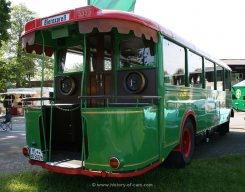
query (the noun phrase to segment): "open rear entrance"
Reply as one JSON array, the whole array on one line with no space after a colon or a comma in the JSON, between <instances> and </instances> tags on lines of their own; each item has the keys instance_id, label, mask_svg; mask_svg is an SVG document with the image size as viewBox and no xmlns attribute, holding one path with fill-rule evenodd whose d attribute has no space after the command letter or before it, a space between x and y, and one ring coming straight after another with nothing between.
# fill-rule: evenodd
<instances>
[{"instance_id":1,"label":"open rear entrance","mask_svg":"<svg viewBox=\"0 0 245 192\"><path fill-rule=\"evenodd\" d=\"M50 116L51 108L50 106L45 108L45 123L47 139L47 147L51 140L51 146L49 155L50 155L49 159L51 164L56 166L69 167L76 168L81 167L82 161L82 142L83 144L82 137L83 139L82 132L82 127L80 111L80 105L70 105L67 104L63 105L57 105L53 107L52 122L52 134L50 139Z\"/></svg>"}]
</instances>

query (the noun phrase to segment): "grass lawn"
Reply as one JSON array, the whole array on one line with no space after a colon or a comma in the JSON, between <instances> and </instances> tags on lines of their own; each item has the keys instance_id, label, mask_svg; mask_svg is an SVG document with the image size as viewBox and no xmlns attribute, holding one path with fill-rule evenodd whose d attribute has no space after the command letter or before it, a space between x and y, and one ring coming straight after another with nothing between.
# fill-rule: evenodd
<instances>
[{"instance_id":1,"label":"grass lawn","mask_svg":"<svg viewBox=\"0 0 245 192\"><path fill-rule=\"evenodd\" d=\"M152 191L175 192L236 192L245 192L245 154L241 155L204 159L193 160L191 164L183 169L172 169L161 166L139 177L122 179L100 178L91 178L84 176L78 176L58 174L44 170L42 171L31 171L17 174L3 175L0 172L0 191L3 192L76 192L87 191L91 192L106 191L104 192L113 191Z\"/></svg>"}]
</instances>

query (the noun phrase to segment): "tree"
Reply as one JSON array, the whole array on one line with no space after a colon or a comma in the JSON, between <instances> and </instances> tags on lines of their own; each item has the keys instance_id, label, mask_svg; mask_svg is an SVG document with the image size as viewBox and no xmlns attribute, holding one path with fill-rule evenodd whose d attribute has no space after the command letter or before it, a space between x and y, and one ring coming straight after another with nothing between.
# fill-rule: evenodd
<instances>
[{"instance_id":1,"label":"tree","mask_svg":"<svg viewBox=\"0 0 245 192\"><path fill-rule=\"evenodd\" d=\"M0 48L2 45L2 41L5 41L9 39L9 35L7 30L10 28L10 7L11 3L8 1L7 3L6 0L0 0Z\"/></svg>"},{"instance_id":2,"label":"tree","mask_svg":"<svg viewBox=\"0 0 245 192\"><path fill-rule=\"evenodd\" d=\"M24 29L25 23L35 18L35 13L27 9L24 5L21 4L13 7L12 6L11 17L10 39L4 47L5 57L7 57L7 62L4 67L4 68L8 69L8 76L5 82L11 82L15 84L15 87L30 87L31 85L30 83L32 78L34 78L36 69L40 66L40 56L33 54L26 53L22 48L21 35ZM52 66L52 60L49 59L45 59L47 64Z\"/></svg>"},{"instance_id":3,"label":"tree","mask_svg":"<svg viewBox=\"0 0 245 192\"><path fill-rule=\"evenodd\" d=\"M53 58L47 57L45 57L44 64L44 80L52 80L53 78ZM43 63L42 58L43 60L42 55L36 55L35 62L36 65L35 66L34 76L35 80L40 81L41 81L42 77L41 71L42 69L42 61Z\"/></svg>"},{"instance_id":4,"label":"tree","mask_svg":"<svg viewBox=\"0 0 245 192\"><path fill-rule=\"evenodd\" d=\"M7 78L3 79L7 82L4 83L11 82L16 84L16 87L23 87L25 83L25 76L26 70L28 71L33 68L34 64L34 63L31 58L26 55L23 51L21 47L21 34L24 29L24 24L28 21L34 18L34 13L28 10L25 6L21 5L20 6L16 6L12 7L11 16L11 26L9 32L10 38L3 47L3 49L5 53L4 57L7 58L5 65L1 67L6 70L3 72L8 74Z\"/></svg>"}]
</instances>

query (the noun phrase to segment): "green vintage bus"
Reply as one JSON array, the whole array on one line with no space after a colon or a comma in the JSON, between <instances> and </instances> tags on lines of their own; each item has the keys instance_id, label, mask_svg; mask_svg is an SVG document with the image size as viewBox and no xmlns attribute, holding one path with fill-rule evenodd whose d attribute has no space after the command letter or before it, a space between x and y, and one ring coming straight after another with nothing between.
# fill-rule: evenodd
<instances>
[{"instance_id":1,"label":"green vintage bus","mask_svg":"<svg viewBox=\"0 0 245 192\"><path fill-rule=\"evenodd\" d=\"M242 81L232 86L232 106L235 110L240 111L245 111L245 80Z\"/></svg>"},{"instance_id":2,"label":"green vintage bus","mask_svg":"<svg viewBox=\"0 0 245 192\"><path fill-rule=\"evenodd\" d=\"M115 11L104 11L92 6L87 6L56 14L49 17L35 19L26 24L22 37L23 46L27 52L41 54L54 57L54 92L52 97L30 98L24 100L27 102L37 100L42 101L40 106L26 106L24 110L25 116L27 146L23 148L23 154L28 157L30 163L55 172L70 174L81 174L89 176L118 177L130 177L142 174L168 160L178 166L183 166L190 163L193 156L196 138L213 130L223 135L229 132L229 121L232 114L230 86L231 70L227 65L211 57L169 30L150 20L129 12Z\"/></svg>"}]
</instances>

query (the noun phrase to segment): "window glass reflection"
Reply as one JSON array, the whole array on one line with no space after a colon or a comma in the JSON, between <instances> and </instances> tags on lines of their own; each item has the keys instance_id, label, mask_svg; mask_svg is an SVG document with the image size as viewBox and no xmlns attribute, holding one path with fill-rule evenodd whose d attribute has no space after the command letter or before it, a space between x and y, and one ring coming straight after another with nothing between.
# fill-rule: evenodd
<instances>
[{"instance_id":1,"label":"window glass reflection","mask_svg":"<svg viewBox=\"0 0 245 192\"><path fill-rule=\"evenodd\" d=\"M166 84L168 84L180 86L184 86L185 84L185 52L184 48L176 44L165 39L164 40L163 56L164 62L164 80Z\"/></svg>"}]
</instances>

